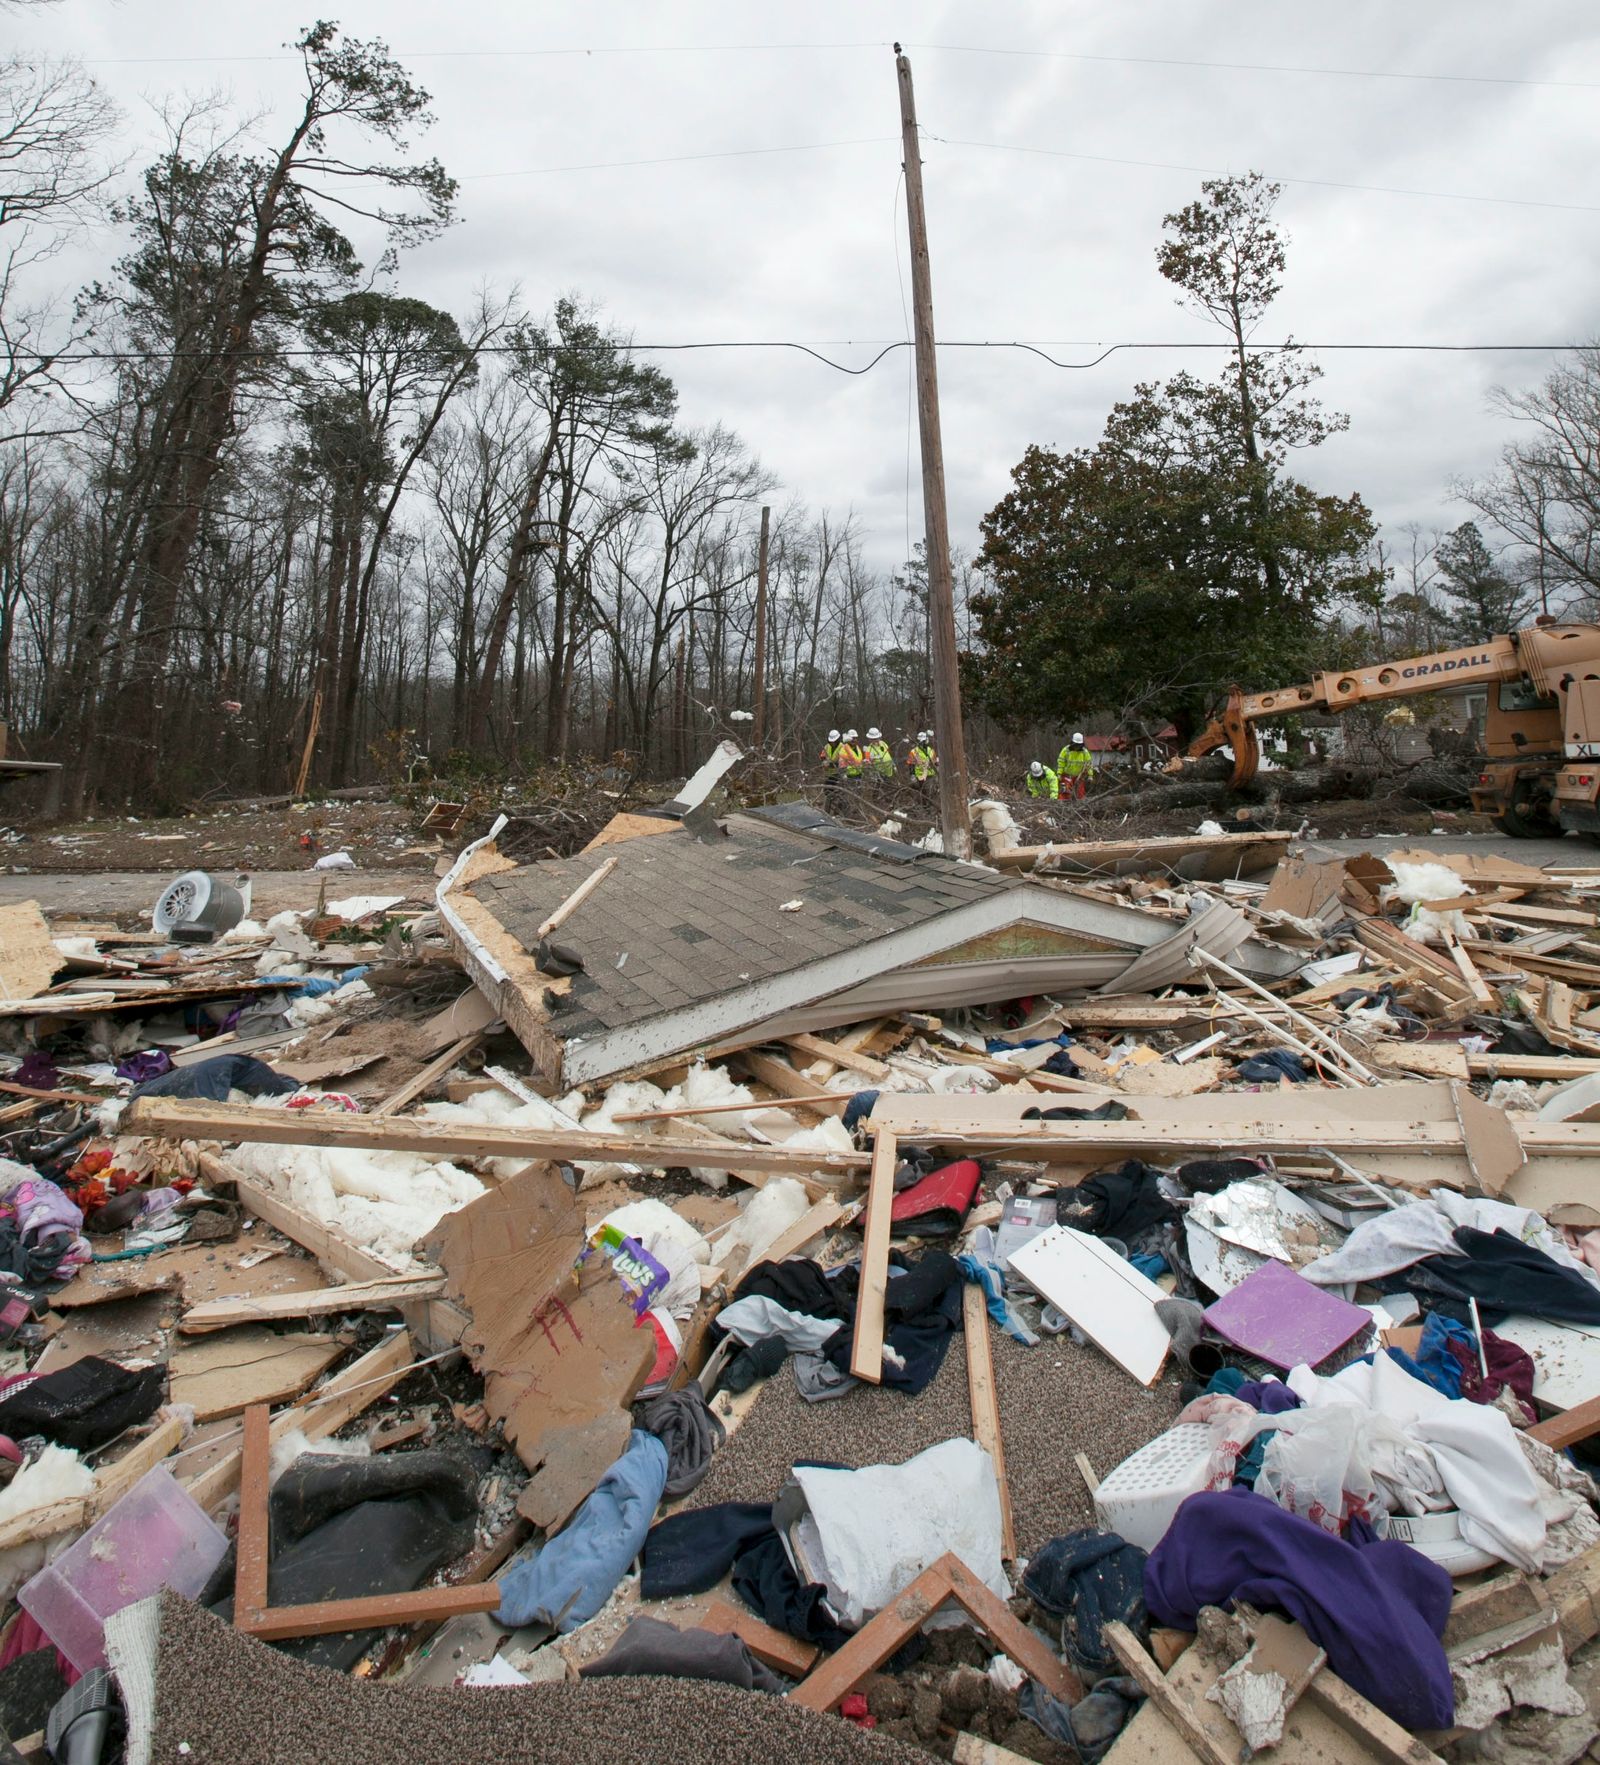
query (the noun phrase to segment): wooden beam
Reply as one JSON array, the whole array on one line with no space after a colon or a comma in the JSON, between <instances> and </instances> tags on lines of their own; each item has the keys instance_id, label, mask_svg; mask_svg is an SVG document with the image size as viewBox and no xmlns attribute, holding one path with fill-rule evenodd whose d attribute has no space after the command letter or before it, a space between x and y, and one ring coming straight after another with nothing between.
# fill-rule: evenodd
<instances>
[{"instance_id":1,"label":"wooden beam","mask_svg":"<svg viewBox=\"0 0 1600 1765\"><path fill-rule=\"evenodd\" d=\"M893 1070L877 1059L819 1036L810 1034L794 1034L783 1038L784 1045L806 1056L811 1060L825 1060L880 1082Z\"/></svg>"},{"instance_id":2,"label":"wooden beam","mask_svg":"<svg viewBox=\"0 0 1600 1765\"><path fill-rule=\"evenodd\" d=\"M766 1665L793 1678L803 1679L815 1664L819 1649L769 1625L719 1599L713 1599L698 1627L715 1634L730 1634L738 1636L756 1657Z\"/></svg>"},{"instance_id":3,"label":"wooden beam","mask_svg":"<svg viewBox=\"0 0 1600 1765\"><path fill-rule=\"evenodd\" d=\"M821 1114L835 1108L842 1111L850 1102L850 1092L831 1093L832 1103L817 1100L816 1085L782 1059L753 1050L738 1050L732 1054L733 1061L750 1077L764 1084L791 1103Z\"/></svg>"},{"instance_id":4,"label":"wooden beam","mask_svg":"<svg viewBox=\"0 0 1600 1765\"><path fill-rule=\"evenodd\" d=\"M1002 1525L1002 1555L1007 1562L1016 1561L1017 1549L996 1389L985 1292L978 1283L967 1282L963 1292L963 1321L973 1438L991 1457L997 1481Z\"/></svg>"},{"instance_id":5,"label":"wooden beam","mask_svg":"<svg viewBox=\"0 0 1600 1765\"><path fill-rule=\"evenodd\" d=\"M269 1571L270 1421L268 1406L256 1403L244 1411L240 1479L240 1503L237 1532L235 1590L235 1626L242 1629L267 1608Z\"/></svg>"},{"instance_id":6,"label":"wooden beam","mask_svg":"<svg viewBox=\"0 0 1600 1765\"><path fill-rule=\"evenodd\" d=\"M375 1107L371 1114L375 1116L385 1116L393 1114L427 1091L447 1074L456 1063L475 1048L483 1039L484 1031L480 1029L463 1036L425 1066L408 1081Z\"/></svg>"},{"instance_id":7,"label":"wooden beam","mask_svg":"<svg viewBox=\"0 0 1600 1765\"><path fill-rule=\"evenodd\" d=\"M537 928L537 937L543 939L559 928L616 868L619 860L614 854L602 862L599 867L579 884Z\"/></svg>"},{"instance_id":8,"label":"wooden beam","mask_svg":"<svg viewBox=\"0 0 1600 1765\"><path fill-rule=\"evenodd\" d=\"M1528 1437L1539 1441L1559 1452L1600 1432L1600 1397L1594 1397L1526 1429Z\"/></svg>"},{"instance_id":9,"label":"wooden beam","mask_svg":"<svg viewBox=\"0 0 1600 1765\"><path fill-rule=\"evenodd\" d=\"M1060 1700L1074 1704L1084 1694L1080 1680L1038 1637L1019 1622L1010 1611L954 1554L947 1554L922 1573L789 1695L790 1701L819 1712L833 1709L861 1679L881 1665L947 1601L954 1600L1001 1651Z\"/></svg>"},{"instance_id":10,"label":"wooden beam","mask_svg":"<svg viewBox=\"0 0 1600 1765\"><path fill-rule=\"evenodd\" d=\"M1171 1685L1131 1630L1119 1620L1106 1624L1103 1632L1125 1673L1134 1679L1154 1707L1178 1733L1181 1739L1205 1765L1238 1765L1238 1756L1222 1747L1200 1718L1188 1697Z\"/></svg>"},{"instance_id":11,"label":"wooden beam","mask_svg":"<svg viewBox=\"0 0 1600 1765\"><path fill-rule=\"evenodd\" d=\"M233 1300L223 1299L200 1303L182 1314L179 1323L180 1332L195 1333L221 1329L240 1323L285 1321L346 1311L394 1309L418 1300L436 1297L446 1291L443 1275L425 1275L416 1277L401 1276L322 1289L263 1295Z\"/></svg>"},{"instance_id":12,"label":"wooden beam","mask_svg":"<svg viewBox=\"0 0 1600 1765\"><path fill-rule=\"evenodd\" d=\"M880 1129L876 1134L872 1158L850 1370L855 1377L874 1384L881 1383L884 1339L884 1306L891 1233L897 1142L895 1133Z\"/></svg>"},{"instance_id":13,"label":"wooden beam","mask_svg":"<svg viewBox=\"0 0 1600 1765\"><path fill-rule=\"evenodd\" d=\"M733 1170L743 1167L799 1176L821 1170L844 1179L868 1166L869 1158L859 1153L795 1151L743 1142L718 1145L622 1135L472 1124L463 1127L370 1116L146 1097L134 1100L122 1116L122 1133L175 1140L192 1139L414 1152L433 1158L514 1158L597 1162L631 1161L659 1168L683 1166Z\"/></svg>"},{"instance_id":14,"label":"wooden beam","mask_svg":"<svg viewBox=\"0 0 1600 1765\"><path fill-rule=\"evenodd\" d=\"M495 1610L502 1601L496 1581L432 1587L368 1597L267 1608L247 1623L234 1626L262 1641L272 1641L399 1625L436 1624L450 1618Z\"/></svg>"}]
</instances>

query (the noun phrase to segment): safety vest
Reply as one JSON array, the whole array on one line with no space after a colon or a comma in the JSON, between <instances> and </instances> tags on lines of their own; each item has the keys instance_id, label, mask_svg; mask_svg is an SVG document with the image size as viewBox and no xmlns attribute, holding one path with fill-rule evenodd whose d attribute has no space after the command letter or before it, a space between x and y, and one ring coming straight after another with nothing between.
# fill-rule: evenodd
<instances>
[{"instance_id":1,"label":"safety vest","mask_svg":"<svg viewBox=\"0 0 1600 1765\"><path fill-rule=\"evenodd\" d=\"M1061 750L1058 760L1058 769L1059 773L1070 778L1076 778L1084 774L1094 775L1095 767L1093 753L1085 747L1079 748L1068 745Z\"/></svg>"},{"instance_id":2,"label":"safety vest","mask_svg":"<svg viewBox=\"0 0 1600 1765\"><path fill-rule=\"evenodd\" d=\"M866 751L866 758L870 760L875 770L883 777L893 777L894 765L891 751L886 741L880 740L869 745Z\"/></svg>"},{"instance_id":3,"label":"safety vest","mask_svg":"<svg viewBox=\"0 0 1600 1765\"><path fill-rule=\"evenodd\" d=\"M824 766L833 766L837 764L842 744L825 743L820 756Z\"/></svg>"},{"instance_id":4,"label":"safety vest","mask_svg":"<svg viewBox=\"0 0 1600 1765\"><path fill-rule=\"evenodd\" d=\"M863 769L864 757L861 749L854 744L842 741L837 750L837 764L845 776L851 778L859 778Z\"/></svg>"},{"instance_id":5,"label":"safety vest","mask_svg":"<svg viewBox=\"0 0 1600 1765\"><path fill-rule=\"evenodd\" d=\"M1055 799L1059 797L1059 781L1056 773L1049 768L1045 768L1042 775L1036 776L1030 771L1025 778L1027 793L1030 797Z\"/></svg>"},{"instance_id":6,"label":"safety vest","mask_svg":"<svg viewBox=\"0 0 1600 1765\"><path fill-rule=\"evenodd\" d=\"M920 782L928 779L936 769L936 758L933 748L915 745L909 750L908 765L916 780Z\"/></svg>"}]
</instances>

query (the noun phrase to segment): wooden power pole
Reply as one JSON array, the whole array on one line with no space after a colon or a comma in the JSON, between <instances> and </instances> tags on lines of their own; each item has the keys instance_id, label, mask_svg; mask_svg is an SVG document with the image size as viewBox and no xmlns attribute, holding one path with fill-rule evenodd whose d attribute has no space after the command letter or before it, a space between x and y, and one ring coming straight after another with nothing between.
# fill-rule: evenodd
<instances>
[{"instance_id":1,"label":"wooden power pole","mask_svg":"<svg viewBox=\"0 0 1600 1765\"><path fill-rule=\"evenodd\" d=\"M931 275L912 77L909 61L895 44L911 264L916 372L925 514L925 546L929 593L929 623L941 828L945 853L960 859L972 856L967 775L959 682L932 305Z\"/></svg>"},{"instance_id":2,"label":"wooden power pole","mask_svg":"<svg viewBox=\"0 0 1600 1765\"><path fill-rule=\"evenodd\" d=\"M770 507L764 505L761 510L758 561L758 572L754 640L754 703L753 744L759 751L763 746L767 725L766 681L767 616Z\"/></svg>"}]
</instances>

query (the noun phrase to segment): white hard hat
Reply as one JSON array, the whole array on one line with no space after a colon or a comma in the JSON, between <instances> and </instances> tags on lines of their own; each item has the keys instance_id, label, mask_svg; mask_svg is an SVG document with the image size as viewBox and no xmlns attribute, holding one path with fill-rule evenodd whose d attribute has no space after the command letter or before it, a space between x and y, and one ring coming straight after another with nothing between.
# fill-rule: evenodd
<instances>
[{"instance_id":1,"label":"white hard hat","mask_svg":"<svg viewBox=\"0 0 1600 1765\"><path fill-rule=\"evenodd\" d=\"M918 737L919 742L926 743L932 738L929 731L920 731Z\"/></svg>"},{"instance_id":2,"label":"white hard hat","mask_svg":"<svg viewBox=\"0 0 1600 1765\"><path fill-rule=\"evenodd\" d=\"M848 741L854 741L857 737L857 732L853 727L846 732L844 739Z\"/></svg>"},{"instance_id":3,"label":"white hard hat","mask_svg":"<svg viewBox=\"0 0 1600 1765\"><path fill-rule=\"evenodd\" d=\"M830 742L837 742L841 740L841 732L837 729L830 729L827 740Z\"/></svg>"},{"instance_id":4,"label":"white hard hat","mask_svg":"<svg viewBox=\"0 0 1600 1765\"><path fill-rule=\"evenodd\" d=\"M1035 760L1030 767L1031 774L1035 776L1042 776L1044 771L1043 764L1039 761Z\"/></svg>"},{"instance_id":5,"label":"white hard hat","mask_svg":"<svg viewBox=\"0 0 1600 1765\"><path fill-rule=\"evenodd\" d=\"M1082 732L1075 732L1072 737L1072 742L1077 745L1082 745L1085 739Z\"/></svg>"},{"instance_id":6,"label":"white hard hat","mask_svg":"<svg viewBox=\"0 0 1600 1765\"><path fill-rule=\"evenodd\" d=\"M867 739L872 740L881 739L881 731L876 727L870 727L867 732Z\"/></svg>"}]
</instances>

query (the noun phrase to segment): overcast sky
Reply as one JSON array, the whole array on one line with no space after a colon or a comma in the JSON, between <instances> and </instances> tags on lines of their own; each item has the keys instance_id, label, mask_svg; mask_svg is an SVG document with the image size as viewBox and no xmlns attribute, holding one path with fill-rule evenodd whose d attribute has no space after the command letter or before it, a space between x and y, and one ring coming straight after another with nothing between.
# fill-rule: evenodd
<instances>
[{"instance_id":1,"label":"overcast sky","mask_svg":"<svg viewBox=\"0 0 1600 1765\"><path fill-rule=\"evenodd\" d=\"M381 35L434 95L437 123L423 143L461 180L460 225L403 260L400 289L464 312L477 285L519 286L533 309L577 291L644 343L782 339L814 343L853 367L908 331L901 304L906 257L892 37L903 38L914 67L924 149L936 327L945 340L1047 340L1058 359L1084 362L1112 342L1195 342L1215 335L1176 305L1153 263L1163 214L1193 198L1204 175L1259 169L1286 182L1278 214L1291 237L1288 277L1263 334L1323 343L1552 344L1598 333L1595 246L1600 234L1600 33L1593 0L1495 1L1141 0L1140 5L927 3L668 4L615 0L533 7L504 0L329 0L329 10L352 35ZM873 563L892 567L922 530L914 432L908 427L909 350L854 379L788 350L656 356L678 379L687 424L728 423L811 508L856 509ZM1324 353L1323 396L1351 416L1351 430L1300 463L1319 489L1361 492L1383 524L1453 525L1466 517L1450 482L1490 470L1509 430L1487 407L1489 388L1537 381L1551 356ZM241 112L290 113L299 67L281 48L314 14L282 0L67 0L5 21L12 43L81 55L123 106L135 166L161 138L153 109L175 93L223 90ZM1025 446L1092 444L1111 405L1139 379L1218 366L1215 356L1120 352L1088 371L1063 372L1022 351L943 350L940 370L953 543L969 549ZM114 253L109 237L56 263L82 276ZM1441 77L1403 78L1259 70L1259 65ZM723 154L659 164L593 164Z\"/></svg>"}]
</instances>

